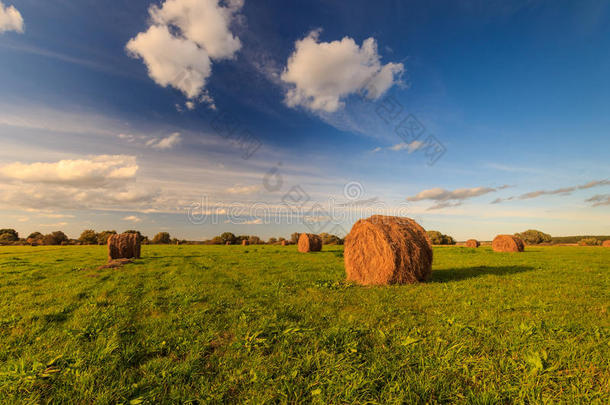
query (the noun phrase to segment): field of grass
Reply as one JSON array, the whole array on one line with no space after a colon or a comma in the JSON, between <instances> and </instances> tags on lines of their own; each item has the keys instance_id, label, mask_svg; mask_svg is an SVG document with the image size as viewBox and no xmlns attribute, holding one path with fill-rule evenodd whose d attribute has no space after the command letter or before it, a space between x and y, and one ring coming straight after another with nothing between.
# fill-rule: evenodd
<instances>
[{"instance_id":1,"label":"field of grass","mask_svg":"<svg viewBox=\"0 0 610 405\"><path fill-rule=\"evenodd\" d=\"M256 403L498 403L517 402L610 403L610 249L595 247L528 247L524 254L494 253L488 248L435 247L434 274L429 284L367 288L344 283L342 247L326 247L322 253L298 254L294 246L143 246L143 258L121 269L96 270L106 259L105 247L0 247L0 402L5 403Z\"/></svg>"}]
</instances>

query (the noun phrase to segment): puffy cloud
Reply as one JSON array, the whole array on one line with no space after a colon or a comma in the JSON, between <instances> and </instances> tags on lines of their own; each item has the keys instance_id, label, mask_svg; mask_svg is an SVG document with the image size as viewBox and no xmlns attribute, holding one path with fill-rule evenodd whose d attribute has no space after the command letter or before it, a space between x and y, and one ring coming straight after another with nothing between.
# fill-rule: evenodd
<instances>
[{"instance_id":1,"label":"puffy cloud","mask_svg":"<svg viewBox=\"0 0 610 405\"><path fill-rule=\"evenodd\" d=\"M218 0L167 0L160 7L153 5L149 10L152 24L147 31L140 33L125 45L129 55L135 58L141 58L147 66L149 75L156 83L164 87L171 86L181 91L190 100L200 97L200 101L213 105L213 100L204 90L206 83L212 72L212 60L217 60L233 58L235 54L241 47L240 39L230 32L230 25L243 5L243 0L231 0L223 7ZM194 109L194 104L191 100L187 108Z\"/></svg>"},{"instance_id":2,"label":"puffy cloud","mask_svg":"<svg viewBox=\"0 0 610 405\"><path fill-rule=\"evenodd\" d=\"M497 191L496 189L487 187L478 187L474 188L463 188L452 191L440 188L436 188L424 190L414 196L407 198L408 201L417 201L428 200L439 201L464 200L476 197L493 192Z\"/></svg>"},{"instance_id":3,"label":"puffy cloud","mask_svg":"<svg viewBox=\"0 0 610 405\"><path fill-rule=\"evenodd\" d=\"M49 163L45 162L25 163L17 162L0 167L0 178L27 183L56 184L68 185L78 187L99 187L113 182L129 180L134 178L138 169L135 156L119 155L102 155L90 157L86 159L64 160Z\"/></svg>"},{"instance_id":4,"label":"puffy cloud","mask_svg":"<svg viewBox=\"0 0 610 405\"><path fill-rule=\"evenodd\" d=\"M0 0L0 33L8 31L14 31L20 33L24 33L24 21L19 11L13 6L5 6Z\"/></svg>"},{"instance_id":5,"label":"puffy cloud","mask_svg":"<svg viewBox=\"0 0 610 405\"><path fill-rule=\"evenodd\" d=\"M147 142L146 145L154 149L161 150L166 150L171 149L178 145L181 141L181 134L176 132L167 137L160 140L156 139L152 139Z\"/></svg>"},{"instance_id":6,"label":"puffy cloud","mask_svg":"<svg viewBox=\"0 0 610 405\"><path fill-rule=\"evenodd\" d=\"M344 104L343 99L351 94L360 92L370 99L377 99L398 81L405 67L401 64L391 63L381 66L380 57L377 51L377 44L374 38L367 38L360 47L352 38L346 37L339 41L327 42L319 42L319 31L313 31L309 35L295 43L295 51L289 58L286 67L281 76L282 81L292 86L287 92L285 98L286 104L291 107L302 106L313 111L334 112L341 108Z\"/></svg>"}]
</instances>

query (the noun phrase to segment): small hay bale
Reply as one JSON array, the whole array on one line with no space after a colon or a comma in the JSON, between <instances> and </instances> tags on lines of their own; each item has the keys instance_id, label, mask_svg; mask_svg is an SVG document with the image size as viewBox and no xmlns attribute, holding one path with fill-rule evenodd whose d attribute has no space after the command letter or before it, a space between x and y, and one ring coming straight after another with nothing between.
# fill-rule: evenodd
<instances>
[{"instance_id":1,"label":"small hay bale","mask_svg":"<svg viewBox=\"0 0 610 405\"><path fill-rule=\"evenodd\" d=\"M321 251L322 247L322 240L319 236L314 234L302 233L299 238L298 243L298 251L303 253L310 252L317 252Z\"/></svg>"},{"instance_id":2,"label":"small hay bale","mask_svg":"<svg viewBox=\"0 0 610 405\"><path fill-rule=\"evenodd\" d=\"M228 246L231 245L231 242L228 241L224 244Z\"/></svg>"},{"instance_id":3,"label":"small hay bale","mask_svg":"<svg viewBox=\"0 0 610 405\"><path fill-rule=\"evenodd\" d=\"M471 248L477 248L480 246L480 242L474 239L468 239L470 240L466 241L465 246Z\"/></svg>"},{"instance_id":4,"label":"small hay bale","mask_svg":"<svg viewBox=\"0 0 610 405\"><path fill-rule=\"evenodd\" d=\"M522 240L518 237L511 235L499 235L494 238L492 243L492 247L495 252L524 252L524 244Z\"/></svg>"},{"instance_id":5,"label":"small hay bale","mask_svg":"<svg viewBox=\"0 0 610 405\"><path fill-rule=\"evenodd\" d=\"M242 246L247 246L249 245L249 241L244 239L243 241L242 239Z\"/></svg>"},{"instance_id":6,"label":"small hay bale","mask_svg":"<svg viewBox=\"0 0 610 405\"><path fill-rule=\"evenodd\" d=\"M141 244L138 235L133 233L123 233L125 234L111 235L108 239L108 244L109 262L118 259L130 259L134 258L139 259L141 254Z\"/></svg>"},{"instance_id":7,"label":"small hay bale","mask_svg":"<svg viewBox=\"0 0 610 405\"><path fill-rule=\"evenodd\" d=\"M348 281L354 281L363 285L381 285L415 283L428 280L430 276L433 257L433 252L431 242L425 230L411 218L375 215L367 219L363 219L356 222L345 239L344 254L345 267Z\"/></svg>"},{"instance_id":8,"label":"small hay bale","mask_svg":"<svg viewBox=\"0 0 610 405\"><path fill-rule=\"evenodd\" d=\"M610 240L605 240L602 244L603 247L610 247Z\"/></svg>"},{"instance_id":9,"label":"small hay bale","mask_svg":"<svg viewBox=\"0 0 610 405\"><path fill-rule=\"evenodd\" d=\"M286 240L282 240L281 242L281 246L287 246L288 244Z\"/></svg>"}]
</instances>

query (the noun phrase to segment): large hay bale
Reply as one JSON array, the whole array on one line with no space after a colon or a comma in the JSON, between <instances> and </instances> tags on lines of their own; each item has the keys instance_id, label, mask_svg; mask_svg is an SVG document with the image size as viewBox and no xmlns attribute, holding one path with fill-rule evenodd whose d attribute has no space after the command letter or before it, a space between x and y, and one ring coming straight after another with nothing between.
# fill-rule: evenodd
<instances>
[{"instance_id":1,"label":"large hay bale","mask_svg":"<svg viewBox=\"0 0 610 405\"><path fill-rule=\"evenodd\" d=\"M141 254L141 244L138 235L134 233L126 233L111 235L108 239L108 245L109 261L120 259L130 259L135 258L139 259Z\"/></svg>"},{"instance_id":2,"label":"large hay bale","mask_svg":"<svg viewBox=\"0 0 610 405\"><path fill-rule=\"evenodd\" d=\"M492 247L495 252L524 252L524 244L522 240L518 237L511 235L499 235L494 238L492 243Z\"/></svg>"},{"instance_id":3,"label":"large hay bale","mask_svg":"<svg viewBox=\"0 0 610 405\"><path fill-rule=\"evenodd\" d=\"M377 285L415 283L428 280L430 276L433 257L432 244L425 230L411 218L375 215L367 219L363 219L356 222L345 239L344 245L344 257L347 279L363 285Z\"/></svg>"},{"instance_id":4,"label":"large hay bale","mask_svg":"<svg viewBox=\"0 0 610 405\"><path fill-rule=\"evenodd\" d=\"M245 239L243 240L242 241L242 246L247 246L249 245L249 241Z\"/></svg>"},{"instance_id":5,"label":"large hay bale","mask_svg":"<svg viewBox=\"0 0 610 405\"><path fill-rule=\"evenodd\" d=\"M474 239L470 239L466 241L465 246L471 248L477 248L480 246L480 242Z\"/></svg>"},{"instance_id":6,"label":"large hay bale","mask_svg":"<svg viewBox=\"0 0 610 405\"><path fill-rule=\"evenodd\" d=\"M314 234L302 233L299 238L298 243L298 251L303 253L310 252L317 252L321 251L322 247L322 240L320 236Z\"/></svg>"},{"instance_id":7,"label":"large hay bale","mask_svg":"<svg viewBox=\"0 0 610 405\"><path fill-rule=\"evenodd\" d=\"M610 240L605 240L602 244L603 247L610 247Z\"/></svg>"}]
</instances>

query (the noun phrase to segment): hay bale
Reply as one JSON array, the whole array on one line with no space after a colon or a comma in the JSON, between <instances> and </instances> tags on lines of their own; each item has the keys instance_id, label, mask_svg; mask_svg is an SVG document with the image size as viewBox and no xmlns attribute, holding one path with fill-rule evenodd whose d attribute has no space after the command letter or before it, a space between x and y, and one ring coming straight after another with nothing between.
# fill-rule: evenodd
<instances>
[{"instance_id":1,"label":"hay bale","mask_svg":"<svg viewBox=\"0 0 610 405\"><path fill-rule=\"evenodd\" d=\"M281 242L281 246L287 246L288 244L286 240L282 240Z\"/></svg>"},{"instance_id":2,"label":"hay bale","mask_svg":"<svg viewBox=\"0 0 610 405\"><path fill-rule=\"evenodd\" d=\"M474 239L470 239L466 241L465 246L471 248L477 248L480 246L480 242Z\"/></svg>"},{"instance_id":3,"label":"hay bale","mask_svg":"<svg viewBox=\"0 0 610 405\"><path fill-rule=\"evenodd\" d=\"M511 235L499 235L494 238L492 243L492 247L495 252L524 252L524 244L522 240L518 237Z\"/></svg>"},{"instance_id":4,"label":"hay bale","mask_svg":"<svg viewBox=\"0 0 610 405\"><path fill-rule=\"evenodd\" d=\"M322 240L319 236L314 234L302 233L299 238L298 243L298 251L303 253L310 252L316 252L321 251L322 247Z\"/></svg>"},{"instance_id":5,"label":"hay bale","mask_svg":"<svg viewBox=\"0 0 610 405\"><path fill-rule=\"evenodd\" d=\"M141 254L141 244L138 235L133 233L118 234L112 235L108 238L108 244L109 262L118 259L130 259L135 258L139 259Z\"/></svg>"},{"instance_id":6,"label":"hay bale","mask_svg":"<svg viewBox=\"0 0 610 405\"><path fill-rule=\"evenodd\" d=\"M228 241L224 244L228 246L231 245L231 242L228 242Z\"/></svg>"},{"instance_id":7,"label":"hay bale","mask_svg":"<svg viewBox=\"0 0 610 405\"><path fill-rule=\"evenodd\" d=\"M414 283L428 280L431 274L433 255L431 242L425 230L411 218L375 215L367 219L363 219L356 222L345 239L344 245L344 257L347 279L363 285L380 285Z\"/></svg>"},{"instance_id":8,"label":"hay bale","mask_svg":"<svg viewBox=\"0 0 610 405\"><path fill-rule=\"evenodd\" d=\"M602 245L604 247L610 247L610 240L607 240L603 242Z\"/></svg>"},{"instance_id":9,"label":"hay bale","mask_svg":"<svg viewBox=\"0 0 610 405\"><path fill-rule=\"evenodd\" d=\"M243 241L242 239L242 246L247 246L249 245L249 241L244 239Z\"/></svg>"}]
</instances>

